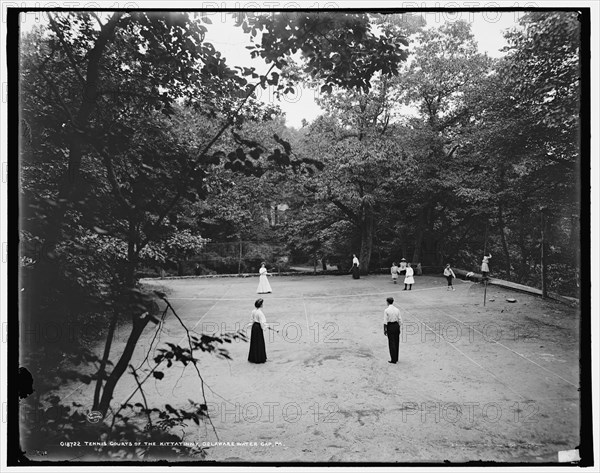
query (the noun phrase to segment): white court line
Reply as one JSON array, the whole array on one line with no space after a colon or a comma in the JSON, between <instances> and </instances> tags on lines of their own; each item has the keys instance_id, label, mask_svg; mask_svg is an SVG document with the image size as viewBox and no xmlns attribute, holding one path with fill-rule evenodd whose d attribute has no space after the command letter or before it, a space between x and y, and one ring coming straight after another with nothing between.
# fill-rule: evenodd
<instances>
[{"instance_id":1,"label":"white court line","mask_svg":"<svg viewBox=\"0 0 600 473\"><path fill-rule=\"evenodd\" d=\"M501 346L507 350L530 362L535 365L558 378L562 380L575 388L579 389L579 386L571 382L554 372L540 365L534 361L515 351L500 342L492 339L488 340L482 332L478 330L473 327L473 331L474 330L483 336L486 341L491 341ZM433 308L436 311L448 316L464 325L469 328L465 323L449 314L438 309Z\"/></svg>"},{"instance_id":2,"label":"white court line","mask_svg":"<svg viewBox=\"0 0 600 473\"><path fill-rule=\"evenodd\" d=\"M483 370L487 372L495 379L516 395L522 398L526 401L530 399L517 392L499 378L493 373L489 370L485 368L467 355L451 343L447 341L444 337L440 335L444 340L447 343L473 363L479 367ZM540 403L546 403L546 406L548 406L547 401L552 401L555 399L549 398L551 399L536 399L535 402ZM420 321L420 319L407 311L405 311L409 316L414 318ZM422 323L432 331L432 333L436 334L431 327L428 326L425 322L421 321ZM555 400L563 401L571 400L571 398L559 398Z\"/></svg>"},{"instance_id":3,"label":"white court line","mask_svg":"<svg viewBox=\"0 0 600 473\"><path fill-rule=\"evenodd\" d=\"M309 334L310 333L310 329L309 325L308 314L304 298L304 294L302 294L302 299L305 316L307 326L307 330Z\"/></svg>"},{"instance_id":4,"label":"white court line","mask_svg":"<svg viewBox=\"0 0 600 473\"><path fill-rule=\"evenodd\" d=\"M456 350L466 358L481 369L487 372L495 379L515 394L525 400L528 398L512 389L511 387L499 378L493 373L471 358L453 344L447 341L443 335L439 336L454 349ZM436 334L433 329L420 319L408 311L404 311L410 316L418 320L428 328L432 331L432 333Z\"/></svg>"},{"instance_id":5,"label":"white court line","mask_svg":"<svg viewBox=\"0 0 600 473\"><path fill-rule=\"evenodd\" d=\"M220 302L228 299L224 299L223 296L217 300L216 301L204 314L197 322L194 326L190 331L195 329L204 317ZM225 292L226 293L231 288L232 284L230 284ZM182 340L178 343L180 343L186 339L187 339L187 336L186 336L182 338ZM210 299L213 300L215 299Z\"/></svg>"}]
</instances>

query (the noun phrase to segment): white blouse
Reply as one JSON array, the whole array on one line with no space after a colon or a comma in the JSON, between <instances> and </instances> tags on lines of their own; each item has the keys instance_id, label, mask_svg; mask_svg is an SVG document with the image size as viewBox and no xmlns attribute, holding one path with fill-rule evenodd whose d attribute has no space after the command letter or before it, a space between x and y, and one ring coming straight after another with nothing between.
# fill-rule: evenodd
<instances>
[{"instance_id":1,"label":"white blouse","mask_svg":"<svg viewBox=\"0 0 600 473\"><path fill-rule=\"evenodd\" d=\"M445 277L450 276L452 276L453 278L457 278L456 277L452 269L450 268L445 268L443 273Z\"/></svg>"},{"instance_id":2,"label":"white blouse","mask_svg":"<svg viewBox=\"0 0 600 473\"><path fill-rule=\"evenodd\" d=\"M251 321L252 323L256 322L260 323L263 330L267 329L268 325L266 321L266 318L264 314L260 308L256 309L254 309L251 314Z\"/></svg>"}]
</instances>

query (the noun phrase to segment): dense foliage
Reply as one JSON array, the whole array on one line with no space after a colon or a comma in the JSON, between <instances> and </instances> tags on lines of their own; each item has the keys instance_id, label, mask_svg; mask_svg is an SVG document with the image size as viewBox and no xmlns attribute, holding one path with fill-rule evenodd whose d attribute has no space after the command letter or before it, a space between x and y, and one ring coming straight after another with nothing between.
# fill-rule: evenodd
<instances>
[{"instance_id":1,"label":"dense foliage","mask_svg":"<svg viewBox=\"0 0 600 473\"><path fill-rule=\"evenodd\" d=\"M483 253L493 253L492 268L493 275L537 287L542 286L542 229L544 234L546 282L550 290L577 297L579 291L580 177L580 24L575 12L536 12L522 17L520 26L506 32L507 46L504 57L495 60L479 53L468 24L459 21L417 33L411 58L395 77L378 76L368 91L338 89L322 99L326 114L306 129L299 150L322 157L326 169L303 186L307 197L293 200L286 238L299 249L349 265L351 253L357 253L370 271L385 268L401 257L437 272L447 262L470 271L478 271ZM397 105L401 103L410 106L410 112Z\"/></svg>"}]
</instances>

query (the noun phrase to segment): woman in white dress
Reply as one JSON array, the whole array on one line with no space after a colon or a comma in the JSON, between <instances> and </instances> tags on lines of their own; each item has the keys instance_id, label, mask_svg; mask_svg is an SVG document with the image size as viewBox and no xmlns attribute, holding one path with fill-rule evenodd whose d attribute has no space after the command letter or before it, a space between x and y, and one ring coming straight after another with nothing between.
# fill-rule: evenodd
<instances>
[{"instance_id":1,"label":"woman in white dress","mask_svg":"<svg viewBox=\"0 0 600 473\"><path fill-rule=\"evenodd\" d=\"M492 256L490 253L488 256L484 255L483 258L481 266L482 277L484 280L488 279L489 269L489 260L490 260Z\"/></svg>"},{"instance_id":2,"label":"woman in white dress","mask_svg":"<svg viewBox=\"0 0 600 473\"><path fill-rule=\"evenodd\" d=\"M393 283L395 284L397 283L398 275L398 274L400 270L396 263L397 262L393 262L391 268L391 275Z\"/></svg>"},{"instance_id":3,"label":"woman in white dress","mask_svg":"<svg viewBox=\"0 0 600 473\"><path fill-rule=\"evenodd\" d=\"M414 271L410 263L407 263L406 272L404 282L404 286L405 284L404 290L407 290L407 286L408 286L408 290L411 290L414 283L414 279L413 274L414 276Z\"/></svg>"},{"instance_id":4,"label":"woman in white dress","mask_svg":"<svg viewBox=\"0 0 600 473\"><path fill-rule=\"evenodd\" d=\"M267 276L272 275L268 273L264 262L263 262L259 271L259 284L257 289L257 293L262 294L267 293L271 293L272 289L269 283Z\"/></svg>"}]
</instances>

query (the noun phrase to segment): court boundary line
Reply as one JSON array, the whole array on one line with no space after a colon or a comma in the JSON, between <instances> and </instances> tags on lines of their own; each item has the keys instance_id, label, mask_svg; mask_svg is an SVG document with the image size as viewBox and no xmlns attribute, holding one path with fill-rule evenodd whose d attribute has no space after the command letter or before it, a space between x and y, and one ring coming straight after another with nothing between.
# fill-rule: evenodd
<instances>
[{"instance_id":1,"label":"court boundary line","mask_svg":"<svg viewBox=\"0 0 600 473\"><path fill-rule=\"evenodd\" d=\"M481 365L461 350L448 341L442 334L438 335L449 345L478 367L490 375L502 385L506 387L510 391L525 400L527 400L527 397L519 393L512 388L493 373L489 370ZM411 317L415 318L428 328L434 335L438 336L434 330L425 322L420 319L415 315L411 312L405 310L404 312Z\"/></svg>"},{"instance_id":2,"label":"court boundary line","mask_svg":"<svg viewBox=\"0 0 600 473\"><path fill-rule=\"evenodd\" d=\"M491 341L501 346L507 350L517 355L525 360L530 362L535 365L567 383L577 389L581 388L554 372L540 365L534 361L515 351L498 341L491 339L487 340L484 334L480 331L472 327L474 331L475 331L482 335L486 341ZM469 327L465 323L453 316L439 309L434 308L434 310L448 316L449 317L464 325L465 327Z\"/></svg>"},{"instance_id":3,"label":"court boundary line","mask_svg":"<svg viewBox=\"0 0 600 473\"><path fill-rule=\"evenodd\" d=\"M307 328L308 333L310 333L310 329L308 317L308 313L303 293L301 293L302 297L301 297L303 305L305 317Z\"/></svg>"},{"instance_id":4,"label":"court boundary line","mask_svg":"<svg viewBox=\"0 0 600 473\"><path fill-rule=\"evenodd\" d=\"M436 336L438 336L460 353L483 370L485 371L504 386L510 391L518 396L522 397L526 401L530 401L531 399L524 396L516 391L509 385L498 377L492 372L478 363L463 352L451 343L444 337L440 334L438 335L428 324L421 320L415 315L411 312L405 310L405 313L414 318L418 320L424 325ZM548 399L536 399L532 401L548 406L548 402L557 401L555 400L562 401L571 400L576 401L576 398L552 398ZM577 387L578 391L580 389Z\"/></svg>"}]
</instances>

